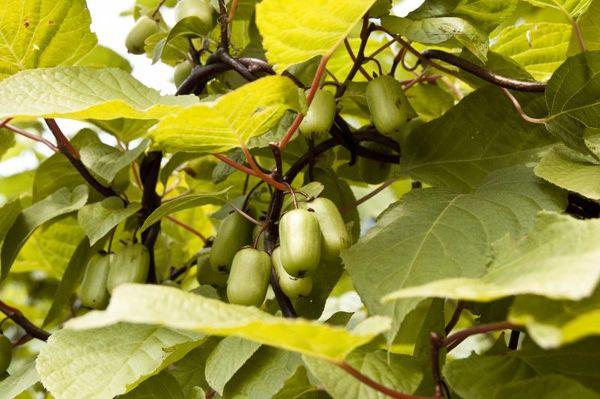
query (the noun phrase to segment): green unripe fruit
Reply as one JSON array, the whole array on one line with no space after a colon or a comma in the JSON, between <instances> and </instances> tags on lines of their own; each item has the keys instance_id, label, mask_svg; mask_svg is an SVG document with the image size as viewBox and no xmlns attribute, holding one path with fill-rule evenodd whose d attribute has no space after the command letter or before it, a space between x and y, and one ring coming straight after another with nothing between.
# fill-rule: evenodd
<instances>
[{"instance_id":1,"label":"green unripe fruit","mask_svg":"<svg viewBox=\"0 0 600 399\"><path fill-rule=\"evenodd\" d=\"M0 375L5 373L10 365L12 358L12 345L9 339L5 335L0 334Z\"/></svg>"},{"instance_id":2,"label":"green unripe fruit","mask_svg":"<svg viewBox=\"0 0 600 399\"><path fill-rule=\"evenodd\" d=\"M376 128L380 133L390 136L397 132L409 119L411 108L407 98L400 83L392 77L387 75L382 75L369 82L366 91L366 99L371 115L372 120Z\"/></svg>"},{"instance_id":3,"label":"green unripe fruit","mask_svg":"<svg viewBox=\"0 0 600 399\"><path fill-rule=\"evenodd\" d=\"M250 248L244 248L237 252L233 260L229 277L227 284L227 297L229 302L234 304L259 307L264 301L267 291L269 282L271 267L271 260L269 255L265 252Z\"/></svg>"},{"instance_id":4,"label":"green unripe fruit","mask_svg":"<svg viewBox=\"0 0 600 399\"><path fill-rule=\"evenodd\" d=\"M306 115L304 117L299 127L300 133L309 138L313 138L317 139L325 137L328 133L334 121L336 108L335 98L333 94L325 90L319 89L316 93Z\"/></svg>"},{"instance_id":5,"label":"green unripe fruit","mask_svg":"<svg viewBox=\"0 0 600 399\"><path fill-rule=\"evenodd\" d=\"M229 270L236 252L245 246L251 244L252 236L253 224L237 212L233 212L224 219L221 224L214 240L210 254L210 264L214 271L224 273Z\"/></svg>"},{"instance_id":6,"label":"green unripe fruit","mask_svg":"<svg viewBox=\"0 0 600 399\"><path fill-rule=\"evenodd\" d=\"M129 53L136 54L143 54L145 51L145 40L152 35L159 31L159 26L157 22L148 16L141 16L136 22L126 37L125 45Z\"/></svg>"},{"instance_id":7,"label":"green unripe fruit","mask_svg":"<svg viewBox=\"0 0 600 399\"><path fill-rule=\"evenodd\" d=\"M318 222L321 233L321 257L325 260L332 260L338 257L342 249L350 247L351 243L351 239L341 214L335 204L329 199L320 197L310 202L300 204L305 208L312 212Z\"/></svg>"},{"instance_id":8,"label":"green unripe fruit","mask_svg":"<svg viewBox=\"0 0 600 399\"><path fill-rule=\"evenodd\" d=\"M187 79L191 72L193 68L192 63L188 61L184 61L176 66L174 70L174 82L177 88L179 88L183 82Z\"/></svg>"},{"instance_id":9,"label":"green unripe fruit","mask_svg":"<svg viewBox=\"0 0 600 399\"><path fill-rule=\"evenodd\" d=\"M89 261L85 271L80 289L80 296L81 302L84 306L95 309L104 309L107 305L110 297L108 292L107 285L108 276L110 271L110 266L114 258L113 254L102 255L97 253Z\"/></svg>"},{"instance_id":10,"label":"green unripe fruit","mask_svg":"<svg viewBox=\"0 0 600 399\"><path fill-rule=\"evenodd\" d=\"M209 259L210 253L207 251L199 254L197 258L197 263L196 279L200 285L210 285L216 288L221 288L225 287L227 283L228 275L223 273L217 272L211 267Z\"/></svg>"},{"instance_id":11,"label":"green unripe fruit","mask_svg":"<svg viewBox=\"0 0 600 399\"><path fill-rule=\"evenodd\" d=\"M294 209L284 214L279 223L279 228L281 255L281 259L283 266L288 273L295 277L303 277L307 273L317 268L321 257L321 234L318 221L312 213L304 209Z\"/></svg>"},{"instance_id":12,"label":"green unripe fruit","mask_svg":"<svg viewBox=\"0 0 600 399\"><path fill-rule=\"evenodd\" d=\"M383 182L388 179L391 168L391 164L385 162L381 162L363 157L360 157L358 161L359 172L363 181L369 184L378 184ZM367 142L362 144L365 148L382 153L390 154L391 150L386 146L378 143L371 142Z\"/></svg>"},{"instance_id":13,"label":"green unripe fruit","mask_svg":"<svg viewBox=\"0 0 600 399\"><path fill-rule=\"evenodd\" d=\"M111 261L110 270L107 281L107 286L109 293L119 285L126 283L145 283L147 279L149 271L149 264L150 260L148 250L141 244L135 244L127 246L123 249L115 253L114 257Z\"/></svg>"},{"instance_id":14,"label":"green unripe fruit","mask_svg":"<svg viewBox=\"0 0 600 399\"><path fill-rule=\"evenodd\" d=\"M199 19L201 24L200 33L204 34L208 34L211 30L214 24L213 13L213 8L207 0L180 0L175 8L175 17L177 22L190 17L195 17Z\"/></svg>"},{"instance_id":15,"label":"green unripe fruit","mask_svg":"<svg viewBox=\"0 0 600 399\"><path fill-rule=\"evenodd\" d=\"M297 299L299 297L304 297L309 295L312 290L313 284L312 277L309 276L301 278L297 278L292 276L287 273L281 261L280 248L278 247L272 252L272 263L273 263L279 285L284 294L293 300Z\"/></svg>"}]
</instances>

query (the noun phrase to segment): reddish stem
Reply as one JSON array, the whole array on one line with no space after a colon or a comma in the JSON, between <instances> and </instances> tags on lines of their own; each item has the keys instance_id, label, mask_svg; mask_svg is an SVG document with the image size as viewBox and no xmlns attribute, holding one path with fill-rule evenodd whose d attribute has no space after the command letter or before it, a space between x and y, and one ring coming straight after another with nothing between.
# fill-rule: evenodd
<instances>
[{"instance_id":1,"label":"reddish stem","mask_svg":"<svg viewBox=\"0 0 600 399\"><path fill-rule=\"evenodd\" d=\"M199 231L188 225L171 216L167 216L167 219L186 230L195 235L201 239L205 245L208 243L208 239L201 233Z\"/></svg>"}]
</instances>

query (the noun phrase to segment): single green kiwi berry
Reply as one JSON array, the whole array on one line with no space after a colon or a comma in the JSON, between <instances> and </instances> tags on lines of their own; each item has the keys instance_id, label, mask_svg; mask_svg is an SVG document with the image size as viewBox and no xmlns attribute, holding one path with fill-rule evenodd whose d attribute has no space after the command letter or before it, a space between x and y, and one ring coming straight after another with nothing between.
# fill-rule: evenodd
<instances>
[{"instance_id":1,"label":"single green kiwi berry","mask_svg":"<svg viewBox=\"0 0 600 399\"><path fill-rule=\"evenodd\" d=\"M224 219L219 227L212 246L209 259L210 264L214 271L224 273L228 272L231 266L235 254L243 247L251 244L252 238L253 224L237 212L233 212Z\"/></svg>"},{"instance_id":2,"label":"single green kiwi berry","mask_svg":"<svg viewBox=\"0 0 600 399\"><path fill-rule=\"evenodd\" d=\"M175 17L177 22L178 22L186 18L195 17L199 19L201 25L200 26L199 33L204 34L208 34L212 29L214 25L214 10L209 1L207 0L180 0L175 7Z\"/></svg>"},{"instance_id":3,"label":"single green kiwi berry","mask_svg":"<svg viewBox=\"0 0 600 399\"><path fill-rule=\"evenodd\" d=\"M321 139L326 137L334 121L336 109L335 94L319 88L316 93L306 115L304 117L299 127L299 132L308 138Z\"/></svg>"},{"instance_id":4,"label":"single green kiwi berry","mask_svg":"<svg viewBox=\"0 0 600 399\"><path fill-rule=\"evenodd\" d=\"M305 209L294 209L285 213L281 218L279 224L280 247L281 251L281 259L283 266L288 273L295 277L303 277L308 273L316 269L319 264L321 257L321 234L318 221L313 213Z\"/></svg>"},{"instance_id":5,"label":"single green kiwi berry","mask_svg":"<svg viewBox=\"0 0 600 399\"><path fill-rule=\"evenodd\" d=\"M383 182L388 179L391 169L391 164L363 157L360 157L358 161L359 173L363 181L369 184L378 184ZM388 147L379 143L367 142L362 144L363 147L380 153L391 154L392 152Z\"/></svg>"},{"instance_id":6,"label":"single green kiwi berry","mask_svg":"<svg viewBox=\"0 0 600 399\"><path fill-rule=\"evenodd\" d=\"M335 204L327 198L320 197L308 202L301 203L302 207L312 212L318 222L321 235L321 257L325 260L332 260L337 258L342 250L351 246L351 238L341 214Z\"/></svg>"},{"instance_id":7,"label":"single green kiwi berry","mask_svg":"<svg viewBox=\"0 0 600 399\"><path fill-rule=\"evenodd\" d=\"M114 254L97 254L92 256L87 265L80 288L80 298L83 305L90 308L97 309L103 309L107 306L110 296L107 287L107 282L111 264L114 258Z\"/></svg>"},{"instance_id":8,"label":"single green kiwi berry","mask_svg":"<svg viewBox=\"0 0 600 399\"><path fill-rule=\"evenodd\" d=\"M148 250L140 243L128 245L115 253L113 258L110 263L110 270L107 281L107 288L110 293L119 285L126 283L145 283L147 279L149 271L149 264L150 260Z\"/></svg>"},{"instance_id":9,"label":"single green kiwi berry","mask_svg":"<svg viewBox=\"0 0 600 399\"><path fill-rule=\"evenodd\" d=\"M126 47L129 53L138 55L145 53L145 42L147 38L159 31L159 25L157 21L147 16L141 16L136 22L126 37Z\"/></svg>"},{"instance_id":10,"label":"single green kiwi berry","mask_svg":"<svg viewBox=\"0 0 600 399\"><path fill-rule=\"evenodd\" d=\"M0 333L0 375L5 373L8 369L12 360L12 346L11 342L7 337Z\"/></svg>"},{"instance_id":11,"label":"single green kiwi berry","mask_svg":"<svg viewBox=\"0 0 600 399\"><path fill-rule=\"evenodd\" d=\"M397 132L401 127L407 123L411 111L411 107L400 83L392 77L387 75L382 75L368 82L366 90L366 98L367 102L375 128L382 134L390 136Z\"/></svg>"},{"instance_id":12,"label":"single green kiwi berry","mask_svg":"<svg viewBox=\"0 0 600 399\"><path fill-rule=\"evenodd\" d=\"M280 250L278 246L273 252L271 257L279 285L284 294L293 300L297 299L299 297L305 297L309 295L312 290L313 284L313 280L311 276L307 276L302 278L296 278L287 273L281 261Z\"/></svg>"},{"instance_id":13,"label":"single green kiwi berry","mask_svg":"<svg viewBox=\"0 0 600 399\"><path fill-rule=\"evenodd\" d=\"M224 288L227 283L228 275L220 272L216 272L210 265L210 250L206 251L202 251L197 257L196 268L196 279L200 285L210 285L216 288Z\"/></svg>"},{"instance_id":14,"label":"single green kiwi berry","mask_svg":"<svg viewBox=\"0 0 600 399\"><path fill-rule=\"evenodd\" d=\"M267 291L269 282L271 267L271 258L266 252L251 248L244 248L236 253L232 263L231 269L227 283L227 297L229 302L234 304L260 307L264 301Z\"/></svg>"},{"instance_id":15,"label":"single green kiwi berry","mask_svg":"<svg viewBox=\"0 0 600 399\"><path fill-rule=\"evenodd\" d=\"M176 87L179 88L182 84L189 76L193 68L193 66L191 62L187 60L177 65L174 69L174 82Z\"/></svg>"}]
</instances>

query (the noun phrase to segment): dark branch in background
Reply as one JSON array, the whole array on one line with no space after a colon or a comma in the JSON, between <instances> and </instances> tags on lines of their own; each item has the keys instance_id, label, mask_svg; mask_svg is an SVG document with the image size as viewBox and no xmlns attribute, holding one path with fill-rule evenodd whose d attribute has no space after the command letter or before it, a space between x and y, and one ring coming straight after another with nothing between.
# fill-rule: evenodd
<instances>
[{"instance_id":1,"label":"dark branch in background","mask_svg":"<svg viewBox=\"0 0 600 399\"><path fill-rule=\"evenodd\" d=\"M245 65L244 65L239 61L230 56L225 49L221 48L216 51L217 55L221 61L229 66L247 80L252 82L258 78L252 74Z\"/></svg>"},{"instance_id":2,"label":"dark branch in background","mask_svg":"<svg viewBox=\"0 0 600 399\"><path fill-rule=\"evenodd\" d=\"M427 50L422 53L422 56L429 60L434 59L440 60L455 66L480 78L498 86L509 89L526 92L544 92L546 88L546 83L536 82L522 81L506 77L499 75L455 55L439 50Z\"/></svg>"},{"instance_id":3,"label":"dark branch in background","mask_svg":"<svg viewBox=\"0 0 600 399\"><path fill-rule=\"evenodd\" d=\"M361 41L358 52L357 53L353 60L354 62L352 67L344 81L341 86L338 87L336 94L336 98L340 98L344 93L346 89L348 84L353 80L357 72L361 70L363 64L365 59L365 51L370 34L373 30L372 25L369 25L369 20L368 15L363 16L363 21L360 35Z\"/></svg>"},{"instance_id":4,"label":"dark branch in background","mask_svg":"<svg viewBox=\"0 0 600 399\"><path fill-rule=\"evenodd\" d=\"M510 336L508 346L509 349L513 350L517 350L520 336L520 331L516 330L512 330Z\"/></svg>"},{"instance_id":5,"label":"dark branch in background","mask_svg":"<svg viewBox=\"0 0 600 399\"><path fill-rule=\"evenodd\" d=\"M220 27L221 41L220 46L224 51L229 52L229 31L228 27L229 19L226 6L225 4L225 0L219 0L219 15L218 20Z\"/></svg>"},{"instance_id":6,"label":"dark branch in background","mask_svg":"<svg viewBox=\"0 0 600 399\"><path fill-rule=\"evenodd\" d=\"M2 301L0 301L0 311L3 313L16 324L22 328L28 335L32 337L46 342L50 335L47 331L33 324L30 320L25 317L21 311L8 305Z\"/></svg>"},{"instance_id":7,"label":"dark branch in background","mask_svg":"<svg viewBox=\"0 0 600 399\"><path fill-rule=\"evenodd\" d=\"M150 214L160 206L161 202L161 198L156 192L162 158L162 152L158 151L153 151L146 154L140 165L140 176L143 188L141 217L140 224L144 222ZM148 251L150 256L150 264L148 278L148 283L157 283L155 260L154 247L160 231L160 221L157 221L142 233L142 243Z\"/></svg>"},{"instance_id":8,"label":"dark branch in background","mask_svg":"<svg viewBox=\"0 0 600 399\"><path fill-rule=\"evenodd\" d=\"M79 153L72 145L67 137L63 133L54 119L45 119L47 125L57 141L57 147L67 158L85 180L97 191L105 197L117 196L116 192L110 187L105 186L98 181L87 169L80 159Z\"/></svg>"},{"instance_id":9,"label":"dark branch in background","mask_svg":"<svg viewBox=\"0 0 600 399\"><path fill-rule=\"evenodd\" d=\"M467 304L463 301L458 301L454 312L451 318L447 324L445 328L445 334L448 335L454 328L457 324L460 319L460 317L466 305Z\"/></svg>"}]
</instances>

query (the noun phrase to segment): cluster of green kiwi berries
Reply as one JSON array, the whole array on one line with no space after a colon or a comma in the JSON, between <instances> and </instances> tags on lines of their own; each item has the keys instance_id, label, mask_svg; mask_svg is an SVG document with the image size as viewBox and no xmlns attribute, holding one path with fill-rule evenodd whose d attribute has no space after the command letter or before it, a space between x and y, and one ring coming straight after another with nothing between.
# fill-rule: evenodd
<instances>
[{"instance_id":1,"label":"cluster of green kiwi berries","mask_svg":"<svg viewBox=\"0 0 600 399\"><path fill-rule=\"evenodd\" d=\"M148 251L143 245L139 243L129 244L113 253L98 253L92 256L87 265L80 288L80 299L83 306L95 309L102 309L106 307L110 298L110 294L114 288L123 283L145 283L148 277L150 260Z\"/></svg>"},{"instance_id":2,"label":"cluster of green kiwi berries","mask_svg":"<svg viewBox=\"0 0 600 399\"><path fill-rule=\"evenodd\" d=\"M297 207L284 213L279 222L279 244L269 256L260 240L264 227L260 226L253 227L252 223L239 213L233 212L222 221L211 248L199 255L197 262L197 278L199 283L212 285L220 289L225 289L227 298L230 303L259 307L265 299L273 267L280 289L292 300L309 295L313 286L312 274L322 261L337 259L341 250L350 246L351 239L341 215L335 204L327 198L320 197L306 202L300 202Z\"/></svg>"}]
</instances>

